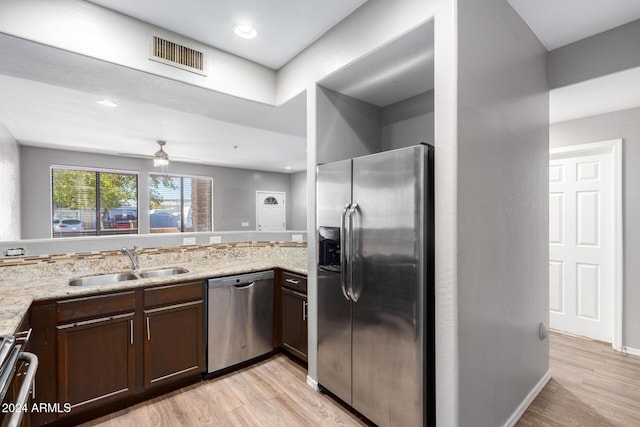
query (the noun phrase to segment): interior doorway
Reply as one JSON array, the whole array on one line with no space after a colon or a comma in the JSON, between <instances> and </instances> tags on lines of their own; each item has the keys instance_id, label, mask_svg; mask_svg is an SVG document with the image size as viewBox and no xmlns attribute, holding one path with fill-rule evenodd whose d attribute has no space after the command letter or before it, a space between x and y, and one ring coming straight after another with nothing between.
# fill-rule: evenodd
<instances>
[{"instance_id":1,"label":"interior doorway","mask_svg":"<svg viewBox=\"0 0 640 427\"><path fill-rule=\"evenodd\" d=\"M286 193L282 192L264 191L256 191L256 229L259 231L278 231L286 229Z\"/></svg>"},{"instance_id":2,"label":"interior doorway","mask_svg":"<svg viewBox=\"0 0 640 427\"><path fill-rule=\"evenodd\" d=\"M550 151L549 178L549 287L550 327L555 330L611 343L615 349L622 350L622 211L621 188L622 182L621 139L554 149Z\"/></svg>"}]
</instances>

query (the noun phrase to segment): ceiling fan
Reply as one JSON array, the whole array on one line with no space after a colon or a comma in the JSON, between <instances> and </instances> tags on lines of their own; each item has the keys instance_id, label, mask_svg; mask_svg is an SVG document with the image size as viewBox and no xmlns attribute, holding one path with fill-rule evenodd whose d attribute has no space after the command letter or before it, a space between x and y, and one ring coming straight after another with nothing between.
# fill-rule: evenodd
<instances>
[{"instance_id":1,"label":"ceiling fan","mask_svg":"<svg viewBox=\"0 0 640 427\"><path fill-rule=\"evenodd\" d=\"M145 159L154 160L154 166L164 166L168 165L169 161L173 161L191 163L205 164L206 162L200 159L190 158L186 157L172 156L169 158L168 154L164 151L165 141L157 141L161 149L153 155L144 155L133 153L117 153L117 155L127 157L140 158Z\"/></svg>"},{"instance_id":2,"label":"ceiling fan","mask_svg":"<svg viewBox=\"0 0 640 427\"><path fill-rule=\"evenodd\" d=\"M206 164L205 160L186 157L182 157L170 155L170 161L189 163ZM124 153L116 153L116 155L125 157L145 159L152 161L155 157L152 155L145 155L133 153Z\"/></svg>"}]
</instances>

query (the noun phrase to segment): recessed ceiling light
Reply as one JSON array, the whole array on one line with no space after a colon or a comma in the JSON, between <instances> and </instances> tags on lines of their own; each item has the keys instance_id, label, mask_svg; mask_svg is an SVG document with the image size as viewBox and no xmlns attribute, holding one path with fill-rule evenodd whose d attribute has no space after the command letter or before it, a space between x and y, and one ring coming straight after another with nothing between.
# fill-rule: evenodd
<instances>
[{"instance_id":1,"label":"recessed ceiling light","mask_svg":"<svg viewBox=\"0 0 640 427\"><path fill-rule=\"evenodd\" d=\"M117 104L113 102L106 99L103 99L95 102L103 106L110 107L117 107Z\"/></svg>"},{"instance_id":2,"label":"recessed ceiling light","mask_svg":"<svg viewBox=\"0 0 640 427\"><path fill-rule=\"evenodd\" d=\"M254 39L257 35L257 31L251 24L236 23L233 27L234 33L239 37L245 39Z\"/></svg>"}]
</instances>

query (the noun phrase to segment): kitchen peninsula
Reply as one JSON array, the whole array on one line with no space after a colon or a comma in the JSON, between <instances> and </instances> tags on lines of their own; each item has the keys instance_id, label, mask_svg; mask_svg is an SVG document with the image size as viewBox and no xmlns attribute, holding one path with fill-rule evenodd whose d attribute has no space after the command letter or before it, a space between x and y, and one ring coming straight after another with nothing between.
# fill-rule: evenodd
<instances>
[{"instance_id":1,"label":"kitchen peninsula","mask_svg":"<svg viewBox=\"0 0 640 427\"><path fill-rule=\"evenodd\" d=\"M137 251L140 270L132 270L128 258L119 250L9 258L0 260L0 287L6 296L0 309L0 334L19 335L22 330L32 330L27 348L38 356L40 363L35 384L38 401L67 403L68 413L31 413L31 421L38 425L61 421L77 422L93 418L135 401L142 401L200 379L206 368L206 312L205 279L259 271L276 270L276 278L283 274L296 274L306 277L306 244L287 242L242 242L221 244L147 248ZM74 278L118 272L135 278L106 284L70 286ZM273 349L282 347L280 335L281 313L278 291L275 298L256 302L273 306ZM171 269L178 274L144 278L147 273Z\"/></svg>"},{"instance_id":2,"label":"kitchen peninsula","mask_svg":"<svg viewBox=\"0 0 640 427\"><path fill-rule=\"evenodd\" d=\"M163 284L175 281L176 276L141 279L87 287L71 287L68 283L71 278L108 272L128 270L128 260L117 250L67 254L59 254L0 259L0 291L3 295L0 310L0 334L13 334L33 301L85 295ZM140 253L141 269L171 266L185 267L189 272L179 276L179 280L203 280L207 278L275 268L281 268L303 274L307 273L306 243L278 242L246 242L240 243L183 246L142 249Z\"/></svg>"}]
</instances>

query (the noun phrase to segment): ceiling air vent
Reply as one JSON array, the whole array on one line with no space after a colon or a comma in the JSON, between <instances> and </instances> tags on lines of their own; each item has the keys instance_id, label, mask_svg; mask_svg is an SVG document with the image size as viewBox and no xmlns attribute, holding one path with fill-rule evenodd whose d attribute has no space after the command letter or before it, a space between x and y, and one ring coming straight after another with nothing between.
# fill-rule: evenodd
<instances>
[{"instance_id":1,"label":"ceiling air vent","mask_svg":"<svg viewBox=\"0 0 640 427\"><path fill-rule=\"evenodd\" d=\"M152 47L152 51L150 59L156 61L200 74L204 75L204 54L196 50L153 35Z\"/></svg>"}]
</instances>

